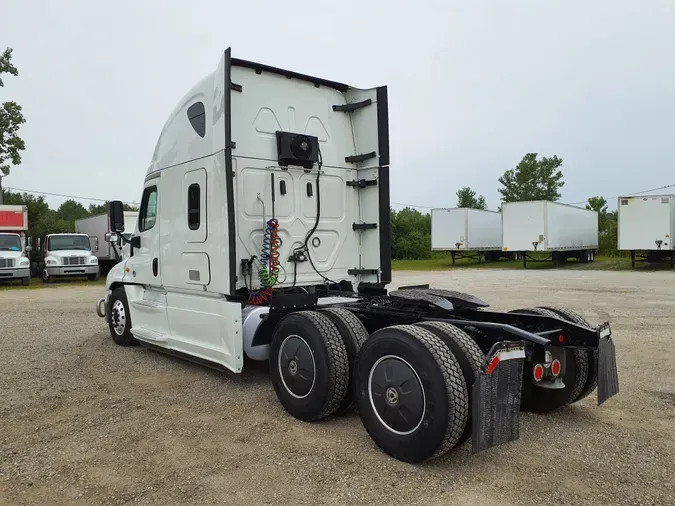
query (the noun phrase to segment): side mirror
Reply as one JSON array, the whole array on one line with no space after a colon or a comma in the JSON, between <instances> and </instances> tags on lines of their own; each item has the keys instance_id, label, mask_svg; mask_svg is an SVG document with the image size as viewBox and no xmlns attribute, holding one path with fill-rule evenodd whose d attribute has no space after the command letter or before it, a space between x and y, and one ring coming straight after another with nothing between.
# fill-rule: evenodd
<instances>
[{"instance_id":1,"label":"side mirror","mask_svg":"<svg viewBox=\"0 0 675 506\"><path fill-rule=\"evenodd\" d=\"M112 232L120 233L124 231L124 212L123 203L120 201L111 201L109 204L109 221L111 233Z\"/></svg>"},{"instance_id":2,"label":"side mirror","mask_svg":"<svg viewBox=\"0 0 675 506\"><path fill-rule=\"evenodd\" d=\"M141 247L141 237L139 236L132 236L130 239L130 244L132 248L136 248L137 249Z\"/></svg>"},{"instance_id":3,"label":"side mirror","mask_svg":"<svg viewBox=\"0 0 675 506\"><path fill-rule=\"evenodd\" d=\"M107 232L104 236L105 243L106 242L113 243L113 244L117 242L118 240L118 234L114 232Z\"/></svg>"}]
</instances>

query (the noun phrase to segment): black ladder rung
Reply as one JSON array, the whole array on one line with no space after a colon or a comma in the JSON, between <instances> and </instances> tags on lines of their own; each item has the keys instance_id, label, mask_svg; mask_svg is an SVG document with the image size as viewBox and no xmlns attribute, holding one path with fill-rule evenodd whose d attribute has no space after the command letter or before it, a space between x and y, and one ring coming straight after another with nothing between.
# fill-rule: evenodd
<instances>
[{"instance_id":1,"label":"black ladder rung","mask_svg":"<svg viewBox=\"0 0 675 506\"><path fill-rule=\"evenodd\" d=\"M372 180L361 179L359 180L346 181L346 186L360 188L364 188L368 186L376 186L378 181L374 179Z\"/></svg>"},{"instance_id":2,"label":"black ladder rung","mask_svg":"<svg viewBox=\"0 0 675 506\"><path fill-rule=\"evenodd\" d=\"M365 100L360 102L355 102L346 104L334 105L332 107L333 111L344 112L352 112L361 108L368 106L372 104L372 100L369 98Z\"/></svg>"},{"instance_id":3,"label":"black ladder rung","mask_svg":"<svg viewBox=\"0 0 675 506\"><path fill-rule=\"evenodd\" d=\"M359 230L366 230L378 228L376 223L353 223L352 227L354 231Z\"/></svg>"},{"instance_id":4,"label":"black ladder rung","mask_svg":"<svg viewBox=\"0 0 675 506\"><path fill-rule=\"evenodd\" d=\"M367 160L373 158L375 158L377 154L375 151L374 151L367 153L363 154L355 155L345 157L345 161L348 163L359 163Z\"/></svg>"}]
</instances>

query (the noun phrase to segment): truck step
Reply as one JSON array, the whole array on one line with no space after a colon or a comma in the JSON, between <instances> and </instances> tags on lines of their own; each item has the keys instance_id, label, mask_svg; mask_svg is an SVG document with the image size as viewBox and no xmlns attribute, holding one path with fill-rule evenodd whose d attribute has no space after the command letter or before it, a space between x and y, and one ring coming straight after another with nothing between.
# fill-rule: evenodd
<instances>
[{"instance_id":1,"label":"truck step","mask_svg":"<svg viewBox=\"0 0 675 506\"><path fill-rule=\"evenodd\" d=\"M152 300L146 299L140 299L142 300L131 301L130 303L133 307L145 310L149 309L166 310L166 305L159 301Z\"/></svg>"},{"instance_id":2,"label":"truck step","mask_svg":"<svg viewBox=\"0 0 675 506\"><path fill-rule=\"evenodd\" d=\"M131 332L133 336L143 340L160 343L168 342L168 335L152 330L146 328L140 327L135 328L131 328Z\"/></svg>"}]
</instances>

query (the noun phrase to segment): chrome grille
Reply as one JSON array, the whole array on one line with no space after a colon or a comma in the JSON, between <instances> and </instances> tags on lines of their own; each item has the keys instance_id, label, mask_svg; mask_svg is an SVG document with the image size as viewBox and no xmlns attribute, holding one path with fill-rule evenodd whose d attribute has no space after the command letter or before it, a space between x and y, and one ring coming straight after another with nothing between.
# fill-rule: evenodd
<instances>
[{"instance_id":1,"label":"chrome grille","mask_svg":"<svg viewBox=\"0 0 675 506\"><path fill-rule=\"evenodd\" d=\"M14 259L10 258L6 258L8 259L0 259L0 268L10 268L14 267Z\"/></svg>"},{"instance_id":2,"label":"chrome grille","mask_svg":"<svg viewBox=\"0 0 675 506\"><path fill-rule=\"evenodd\" d=\"M86 261L86 257L64 257L63 260L63 265L85 265Z\"/></svg>"}]
</instances>

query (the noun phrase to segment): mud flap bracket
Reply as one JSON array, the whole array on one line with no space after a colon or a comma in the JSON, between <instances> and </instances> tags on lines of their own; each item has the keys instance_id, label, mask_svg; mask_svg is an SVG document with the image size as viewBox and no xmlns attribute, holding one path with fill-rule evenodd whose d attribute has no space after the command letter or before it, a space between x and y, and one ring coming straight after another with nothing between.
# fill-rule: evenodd
<instances>
[{"instance_id":1,"label":"mud flap bracket","mask_svg":"<svg viewBox=\"0 0 675 506\"><path fill-rule=\"evenodd\" d=\"M487 370L479 375L472 388L472 453L478 453L498 445L517 440L519 436L521 392L522 386L523 367L525 358L525 344L520 342L501 342L495 344L487 355Z\"/></svg>"}]
</instances>

